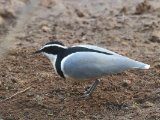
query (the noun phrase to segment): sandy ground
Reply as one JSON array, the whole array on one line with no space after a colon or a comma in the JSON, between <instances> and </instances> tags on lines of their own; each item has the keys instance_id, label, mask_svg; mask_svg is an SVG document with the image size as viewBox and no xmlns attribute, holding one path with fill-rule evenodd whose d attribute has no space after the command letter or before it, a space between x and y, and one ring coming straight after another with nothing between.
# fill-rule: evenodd
<instances>
[{"instance_id":1,"label":"sandy ground","mask_svg":"<svg viewBox=\"0 0 160 120\"><path fill-rule=\"evenodd\" d=\"M8 53L2 59L0 63L0 120L67 120L65 119L72 120L160 120L160 7L159 0L150 0L146 3L141 0L136 0L132 1L128 0L61 0L44 0L30 13L24 26L20 29L18 29L19 33L15 37L14 41L7 41L13 33L11 30L16 29L16 22L20 19L16 15L20 15L16 11L15 13L15 17L12 11L10 17L8 12L6 16L3 15L0 22L1 26L0 33L2 37L0 42L2 47L5 40L5 46L8 45L6 52ZM55 73L49 60L40 55L32 55L33 52L50 40L59 40L68 46L85 43L97 45L111 50L134 59L150 64L151 68L148 70L134 70L126 71L120 74L107 76L103 77L101 82L98 86L92 97L88 99L82 98L85 87L89 86L92 82L78 83L64 80L57 75ZM14 4L22 6L16 9L17 11L22 9L26 4ZM4 20L6 24L2 24Z\"/></svg>"}]
</instances>

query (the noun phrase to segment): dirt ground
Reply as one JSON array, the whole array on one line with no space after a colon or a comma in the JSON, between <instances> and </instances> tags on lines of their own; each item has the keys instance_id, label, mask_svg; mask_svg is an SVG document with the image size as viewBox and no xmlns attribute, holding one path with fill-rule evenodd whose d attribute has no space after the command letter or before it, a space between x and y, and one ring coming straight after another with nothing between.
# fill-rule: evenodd
<instances>
[{"instance_id":1,"label":"dirt ground","mask_svg":"<svg viewBox=\"0 0 160 120\"><path fill-rule=\"evenodd\" d=\"M42 0L34 9L28 8L31 12L23 15L19 12L29 4L25 2L28 0L13 0L13 3L3 1L0 2L0 7L5 10L0 9L0 43L5 49L3 50L7 53L2 55L0 65L0 120L160 120L160 5L159 0L148 0L146 3L141 0L70 0ZM82 98L85 87L89 86L92 82L78 83L65 80L56 75L49 60L41 55L32 55L32 53L50 40L60 40L67 46L78 44L94 44L114 51L120 54L125 55L136 60L150 64L151 68L148 70L131 70L118 74L103 77L100 83L91 98ZM17 27L19 20L24 20L25 15L27 16L23 26ZM18 29L18 34L12 34ZM4 8L6 4L10 7ZM15 40L11 41L6 40L12 40L13 36ZM9 4L13 4L11 8Z\"/></svg>"}]
</instances>

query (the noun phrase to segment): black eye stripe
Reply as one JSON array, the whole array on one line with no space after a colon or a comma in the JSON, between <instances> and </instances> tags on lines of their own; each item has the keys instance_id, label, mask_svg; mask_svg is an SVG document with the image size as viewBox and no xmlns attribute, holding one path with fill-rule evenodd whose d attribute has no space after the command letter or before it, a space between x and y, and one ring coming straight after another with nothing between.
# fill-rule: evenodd
<instances>
[{"instance_id":1,"label":"black eye stripe","mask_svg":"<svg viewBox=\"0 0 160 120\"><path fill-rule=\"evenodd\" d=\"M45 52L49 54L57 54L63 52L65 50L61 47L55 46L47 46L49 47L45 47L40 51Z\"/></svg>"},{"instance_id":2,"label":"black eye stripe","mask_svg":"<svg viewBox=\"0 0 160 120\"><path fill-rule=\"evenodd\" d=\"M43 48L42 47L41 52L45 52L49 54L58 54L64 57L70 54L77 52L95 52L104 54L109 55L113 55L110 53L101 51L88 48L82 47L73 47L66 49L63 48L59 46L47 46Z\"/></svg>"}]
</instances>

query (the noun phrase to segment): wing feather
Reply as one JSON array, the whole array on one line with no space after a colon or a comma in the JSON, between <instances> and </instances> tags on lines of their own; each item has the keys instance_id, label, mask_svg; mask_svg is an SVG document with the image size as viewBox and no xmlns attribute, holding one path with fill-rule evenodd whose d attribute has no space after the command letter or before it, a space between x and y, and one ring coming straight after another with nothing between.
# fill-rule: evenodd
<instances>
[{"instance_id":1,"label":"wing feather","mask_svg":"<svg viewBox=\"0 0 160 120\"><path fill-rule=\"evenodd\" d=\"M92 52L77 52L70 55L69 55L62 60L61 67L65 77L68 77L76 79L83 80L87 79L100 77L105 75L110 74L118 73L127 69L132 68L138 67L139 63L138 62L123 56L115 54L113 55L108 55L100 53Z\"/></svg>"}]
</instances>

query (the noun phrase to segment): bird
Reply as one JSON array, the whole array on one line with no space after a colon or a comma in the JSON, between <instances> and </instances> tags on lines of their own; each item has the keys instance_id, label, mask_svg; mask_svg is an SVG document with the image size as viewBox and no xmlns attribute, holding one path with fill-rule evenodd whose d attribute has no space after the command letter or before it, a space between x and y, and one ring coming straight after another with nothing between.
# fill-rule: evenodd
<instances>
[{"instance_id":1,"label":"bird","mask_svg":"<svg viewBox=\"0 0 160 120\"><path fill-rule=\"evenodd\" d=\"M104 48L93 45L85 44L79 45L75 45L70 47L66 47L62 42L58 41L51 41L47 43L34 53L37 54L37 53L41 53L49 59L53 66L56 73L61 77L65 79L72 79L77 81L81 81L92 80L93 82L89 88L85 90L84 95L85 97L90 96L91 96L96 87L100 81L100 78L103 76L119 73L130 69L149 69L151 65L145 63L134 60L122 55Z\"/></svg>"}]
</instances>

